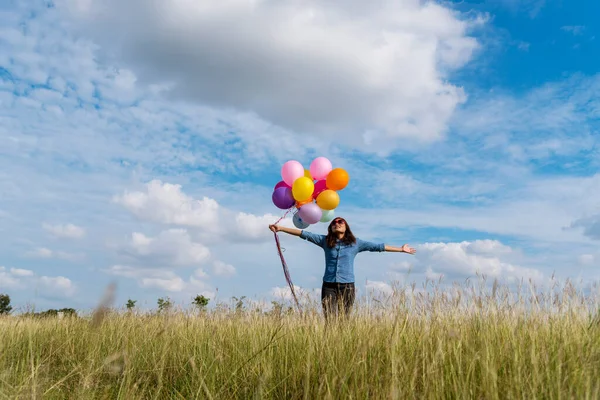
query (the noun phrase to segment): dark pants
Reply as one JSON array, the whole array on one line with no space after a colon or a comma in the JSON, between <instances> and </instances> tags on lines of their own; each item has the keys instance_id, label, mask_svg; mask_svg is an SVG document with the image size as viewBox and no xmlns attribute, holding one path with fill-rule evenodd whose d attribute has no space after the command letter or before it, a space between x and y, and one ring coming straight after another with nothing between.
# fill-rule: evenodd
<instances>
[{"instance_id":1,"label":"dark pants","mask_svg":"<svg viewBox=\"0 0 600 400\"><path fill-rule=\"evenodd\" d=\"M352 308L355 298L355 287L354 283L341 283L323 282L321 298L323 309L325 316L328 320L331 316L340 315L348 316Z\"/></svg>"}]
</instances>

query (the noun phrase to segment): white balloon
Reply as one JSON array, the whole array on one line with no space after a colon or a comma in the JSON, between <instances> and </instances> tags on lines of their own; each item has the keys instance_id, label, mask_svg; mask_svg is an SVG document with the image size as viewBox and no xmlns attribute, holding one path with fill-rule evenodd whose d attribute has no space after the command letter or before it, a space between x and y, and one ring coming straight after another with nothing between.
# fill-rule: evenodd
<instances>
[{"instance_id":1,"label":"white balloon","mask_svg":"<svg viewBox=\"0 0 600 400\"><path fill-rule=\"evenodd\" d=\"M323 210L322 217L320 220L320 222L324 222L323 223L331 221L334 218L335 214L335 210Z\"/></svg>"}]
</instances>

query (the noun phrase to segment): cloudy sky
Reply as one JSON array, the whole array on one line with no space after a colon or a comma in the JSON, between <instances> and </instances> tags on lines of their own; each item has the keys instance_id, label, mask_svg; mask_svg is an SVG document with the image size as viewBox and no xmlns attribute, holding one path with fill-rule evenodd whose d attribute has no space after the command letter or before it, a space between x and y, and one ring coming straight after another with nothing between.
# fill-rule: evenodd
<instances>
[{"instance_id":1,"label":"cloudy sky","mask_svg":"<svg viewBox=\"0 0 600 400\"><path fill-rule=\"evenodd\" d=\"M542 284L552 276L590 282L600 277L600 160L597 148L600 111L600 39L595 16L600 13L600 4L585 1L509 0L424 2L417 0L350 1L146 0L4 0L0 5L0 290L11 295L14 306L93 308L110 282L117 282L117 307L132 297L143 308L155 307L157 298L167 296L184 306L197 294L205 294L214 302L242 296L268 301L286 296L285 281L269 225L282 215L271 201L272 188L279 180L282 163L293 158L308 166L314 157L324 156L349 172L352 181L342 192L337 214L346 217L359 238L397 245L408 243L418 248L418 255L363 253L355 260L358 291L387 291L394 280L423 283L427 278L461 282L479 272L506 282L531 279ZM298 238L281 237L293 281L297 286L318 294L323 271L322 250ZM322 223L309 229L324 233Z\"/></svg>"}]
</instances>

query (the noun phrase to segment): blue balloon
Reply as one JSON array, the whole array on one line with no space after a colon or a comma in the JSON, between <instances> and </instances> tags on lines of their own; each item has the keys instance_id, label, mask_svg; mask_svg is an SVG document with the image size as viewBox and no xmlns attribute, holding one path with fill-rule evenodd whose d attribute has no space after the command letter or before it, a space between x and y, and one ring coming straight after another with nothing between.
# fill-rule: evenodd
<instances>
[{"instance_id":1,"label":"blue balloon","mask_svg":"<svg viewBox=\"0 0 600 400\"><path fill-rule=\"evenodd\" d=\"M298 213L296 213L295 215L294 213L293 222L294 226L299 229L305 229L311 225L303 221L300 217Z\"/></svg>"}]
</instances>

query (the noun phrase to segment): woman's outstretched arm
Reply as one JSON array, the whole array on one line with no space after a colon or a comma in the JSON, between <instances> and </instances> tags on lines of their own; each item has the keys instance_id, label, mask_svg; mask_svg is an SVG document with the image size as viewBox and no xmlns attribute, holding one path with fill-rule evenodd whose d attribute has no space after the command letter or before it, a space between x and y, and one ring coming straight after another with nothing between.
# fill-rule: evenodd
<instances>
[{"instance_id":1,"label":"woman's outstretched arm","mask_svg":"<svg viewBox=\"0 0 600 400\"><path fill-rule=\"evenodd\" d=\"M405 244L401 247L397 247L389 245L385 244L387 245L383 245L386 252L402 252L411 254L415 254L416 250L408 245L406 244Z\"/></svg>"},{"instance_id":2,"label":"woman's outstretched arm","mask_svg":"<svg viewBox=\"0 0 600 400\"><path fill-rule=\"evenodd\" d=\"M309 232L302 230L292 228L288 228L276 225L269 225L270 230L274 232L284 232L296 236L313 243L321 247L325 246L325 236Z\"/></svg>"},{"instance_id":3,"label":"woman's outstretched arm","mask_svg":"<svg viewBox=\"0 0 600 400\"><path fill-rule=\"evenodd\" d=\"M359 252L367 251L370 252L402 252L410 254L415 254L417 251L406 244L401 247L392 246L382 243L378 243L366 241L359 239L357 239L358 244L359 248Z\"/></svg>"},{"instance_id":4,"label":"woman's outstretched arm","mask_svg":"<svg viewBox=\"0 0 600 400\"><path fill-rule=\"evenodd\" d=\"M270 226L269 224L269 229L274 232L283 232L292 235L296 236L300 236L302 232L301 230L292 228L289 228L277 225L271 224Z\"/></svg>"}]
</instances>

